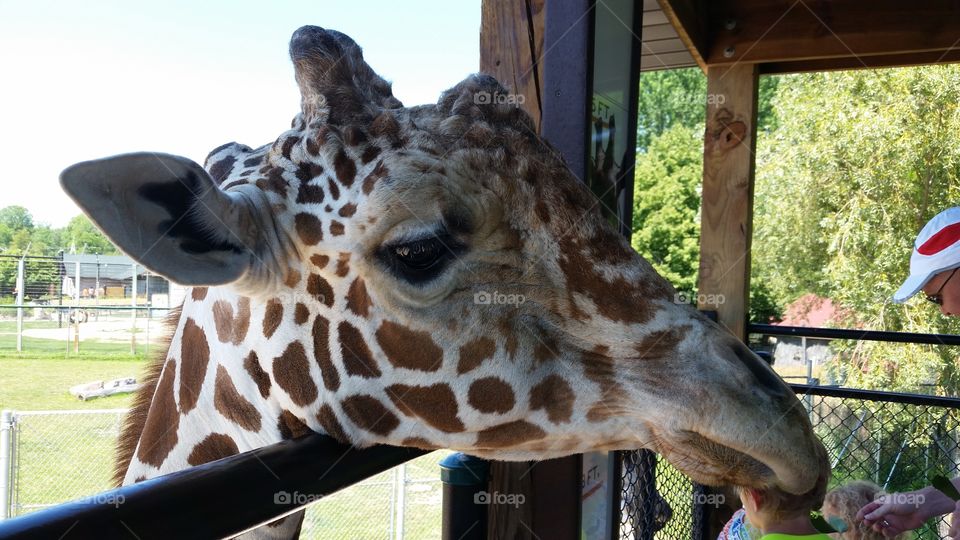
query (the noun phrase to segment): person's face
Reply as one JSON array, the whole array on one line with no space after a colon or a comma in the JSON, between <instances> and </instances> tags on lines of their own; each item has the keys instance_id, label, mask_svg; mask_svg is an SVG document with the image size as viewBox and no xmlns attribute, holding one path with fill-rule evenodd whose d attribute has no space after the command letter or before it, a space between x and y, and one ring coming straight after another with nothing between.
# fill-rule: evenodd
<instances>
[{"instance_id":1,"label":"person's face","mask_svg":"<svg viewBox=\"0 0 960 540\"><path fill-rule=\"evenodd\" d=\"M927 282L922 289L922 293L928 296L939 295L942 301L940 308L942 314L950 316L960 316L960 277L954 274L954 270L952 269L937 274ZM960 274L959 270L956 274Z\"/></svg>"}]
</instances>

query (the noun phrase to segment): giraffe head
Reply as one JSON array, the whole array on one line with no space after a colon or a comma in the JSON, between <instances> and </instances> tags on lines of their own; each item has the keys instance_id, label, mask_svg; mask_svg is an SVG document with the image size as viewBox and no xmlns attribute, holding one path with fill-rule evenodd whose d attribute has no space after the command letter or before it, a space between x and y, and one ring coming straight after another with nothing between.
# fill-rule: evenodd
<instances>
[{"instance_id":1,"label":"giraffe head","mask_svg":"<svg viewBox=\"0 0 960 540\"><path fill-rule=\"evenodd\" d=\"M253 352L260 375L249 397L277 403L312 428L360 446L378 443L454 449L498 459L538 459L594 450L652 447L699 481L808 492L826 477L825 453L796 397L787 386L737 339L674 298L676 292L603 219L592 196L536 132L524 111L491 98L506 92L493 78L475 74L442 94L437 104L404 108L386 83L364 61L359 47L345 34L307 26L295 32L289 47L301 93L301 111L275 143L254 149L233 142L211 152L204 169L185 158L145 152L76 164L61 175L64 188L119 247L147 267L179 283L216 290L216 295L193 294L182 309L197 321L212 310L212 323L198 323L221 358ZM234 309L260 323L231 343L229 328Z\"/></svg>"}]
</instances>

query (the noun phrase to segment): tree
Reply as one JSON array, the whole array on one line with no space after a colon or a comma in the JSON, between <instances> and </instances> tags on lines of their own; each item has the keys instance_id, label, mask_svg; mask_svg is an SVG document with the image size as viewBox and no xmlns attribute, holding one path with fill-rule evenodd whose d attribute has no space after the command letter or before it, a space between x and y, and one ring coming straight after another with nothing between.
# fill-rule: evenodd
<instances>
[{"instance_id":1,"label":"tree","mask_svg":"<svg viewBox=\"0 0 960 540\"><path fill-rule=\"evenodd\" d=\"M35 227L32 216L28 210L21 206L9 206L4 208L0 209L0 225L4 226L12 231L23 230L21 229L31 230Z\"/></svg>"},{"instance_id":2,"label":"tree","mask_svg":"<svg viewBox=\"0 0 960 540\"><path fill-rule=\"evenodd\" d=\"M843 326L890 330L956 333L960 326L917 299L901 307L888 300L908 272L909 253L916 233L931 216L960 200L960 149L955 140L960 126L960 69L953 65L912 68L784 76L773 103L780 127L758 141L754 248L754 274L769 284L774 296L785 303L809 291L831 298L855 314ZM916 390L920 384L936 384L942 392L955 393L959 388L955 354L944 347L919 345L907 346L865 342L858 345L837 344L839 354L830 374L848 384L870 387Z\"/></svg>"},{"instance_id":3,"label":"tree","mask_svg":"<svg viewBox=\"0 0 960 540\"><path fill-rule=\"evenodd\" d=\"M104 254L115 254L119 253L116 247L93 224L85 215L78 215L71 220L63 231L63 243L67 245L68 251Z\"/></svg>"}]
</instances>

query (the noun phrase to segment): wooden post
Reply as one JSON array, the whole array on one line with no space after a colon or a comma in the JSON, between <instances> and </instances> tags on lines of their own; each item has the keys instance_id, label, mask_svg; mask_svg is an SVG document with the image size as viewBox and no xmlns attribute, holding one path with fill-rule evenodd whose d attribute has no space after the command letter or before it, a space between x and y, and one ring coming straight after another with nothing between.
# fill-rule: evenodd
<instances>
[{"instance_id":1,"label":"wooden post","mask_svg":"<svg viewBox=\"0 0 960 540\"><path fill-rule=\"evenodd\" d=\"M711 67L708 71L707 118L704 139L704 150L698 302L699 309L717 311L718 322L741 339L745 339L750 270L750 257L755 160L758 76L757 65L740 64L728 67Z\"/></svg>"},{"instance_id":2,"label":"wooden post","mask_svg":"<svg viewBox=\"0 0 960 540\"><path fill-rule=\"evenodd\" d=\"M717 321L741 340L745 340L749 291L755 158L758 84L758 68L752 64L739 64L727 67L710 67L708 71L706 128L704 138L704 161L701 215L701 243L698 294L698 309L717 311ZM728 507L705 508L704 538L716 538L732 512Z\"/></svg>"}]
</instances>

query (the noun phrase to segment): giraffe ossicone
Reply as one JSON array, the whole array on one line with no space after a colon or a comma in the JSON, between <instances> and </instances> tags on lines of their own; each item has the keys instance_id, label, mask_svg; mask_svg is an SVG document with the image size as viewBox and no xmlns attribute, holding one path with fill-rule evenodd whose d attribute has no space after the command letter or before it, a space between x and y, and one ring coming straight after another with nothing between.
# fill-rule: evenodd
<instances>
[{"instance_id":1,"label":"giraffe ossicone","mask_svg":"<svg viewBox=\"0 0 960 540\"><path fill-rule=\"evenodd\" d=\"M474 74L441 95L438 103L405 108L364 60L359 47L345 34L306 26L295 33L289 48L301 94L301 111L275 142L255 149L234 142L215 149L202 167L183 157L151 153L130 154L77 164L62 173L62 186L121 249L147 267L179 283L195 286L174 318L170 348L154 364L122 433L119 476L126 484L316 430L361 447L377 443L458 450L493 459L541 459L594 450L651 447L699 482L777 488L797 494L821 490L827 474L826 455L794 393L770 369L732 336L688 306L674 303L674 289L603 220L590 193L566 168L519 107L476 97L507 93L493 77Z\"/></svg>"}]
</instances>

